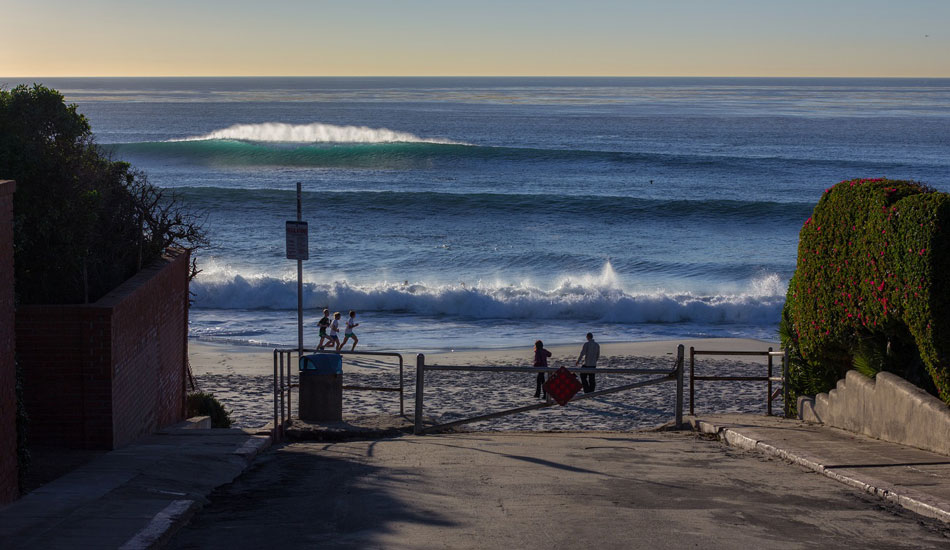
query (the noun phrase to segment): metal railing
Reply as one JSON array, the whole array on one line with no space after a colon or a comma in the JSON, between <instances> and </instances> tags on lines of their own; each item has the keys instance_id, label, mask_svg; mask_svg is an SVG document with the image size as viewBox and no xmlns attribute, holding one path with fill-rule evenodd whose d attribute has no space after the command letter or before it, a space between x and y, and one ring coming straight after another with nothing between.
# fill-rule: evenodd
<instances>
[{"instance_id":1,"label":"metal railing","mask_svg":"<svg viewBox=\"0 0 950 550\"><path fill-rule=\"evenodd\" d=\"M294 363L291 359L293 354L297 354L297 362L303 354L336 354L340 355L393 357L398 358L399 376L399 387L373 386L343 385L344 390L395 392L399 392L399 414L404 416L404 360L402 354L394 352L350 351L332 351L307 348L300 350L296 348L274 348L274 412L273 435L276 440L282 439L284 430L292 412L292 389L298 385L293 382Z\"/></svg>"},{"instance_id":2,"label":"metal railing","mask_svg":"<svg viewBox=\"0 0 950 550\"><path fill-rule=\"evenodd\" d=\"M427 365L423 354L417 354L414 429L415 434L433 433L461 425L549 407L556 404L549 400L543 403L539 403L472 417L446 423L423 426L425 373L431 371L457 371L502 373L506 372L543 373L552 373L559 369L548 367L499 367L443 365ZM684 347L680 344L677 349L677 358L673 370L609 368L568 368L572 373L591 374L662 374L662 377L633 383L607 389L574 396L570 402L578 401L665 382L676 381L676 396L674 410L676 427L682 426L683 399Z\"/></svg>"},{"instance_id":3,"label":"metal railing","mask_svg":"<svg viewBox=\"0 0 950 550\"><path fill-rule=\"evenodd\" d=\"M690 351L690 415L694 415L695 394L694 381L767 381L767 415L772 415L772 402L782 392L783 400L784 416L788 417L790 413L788 394L788 368L789 360L787 351L774 351L770 346L767 351L728 351L696 350L691 346ZM695 357L700 355L711 356L752 356L767 357L767 376L695 376ZM773 357L782 357L782 377L773 377ZM781 382L783 386L773 392L773 382Z\"/></svg>"}]
</instances>

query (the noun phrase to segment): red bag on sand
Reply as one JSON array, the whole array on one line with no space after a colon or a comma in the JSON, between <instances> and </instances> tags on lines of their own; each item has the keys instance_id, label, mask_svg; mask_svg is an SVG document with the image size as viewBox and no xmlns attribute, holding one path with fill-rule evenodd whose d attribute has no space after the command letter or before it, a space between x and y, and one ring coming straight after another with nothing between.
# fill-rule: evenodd
<instances>
[{"instance_id":1,"label":"red bag on sand","mask_svg":"<svg viewBox=\"0 0 950 550\"><path fill-rule=\"evenodd\" d=\"M562 366L545 382L543 386L548 395L552 397L555 402L562 406L566 405L571 399L582 387L582 385L577 376L566 368Z\"/></svg>"}]
</instances>

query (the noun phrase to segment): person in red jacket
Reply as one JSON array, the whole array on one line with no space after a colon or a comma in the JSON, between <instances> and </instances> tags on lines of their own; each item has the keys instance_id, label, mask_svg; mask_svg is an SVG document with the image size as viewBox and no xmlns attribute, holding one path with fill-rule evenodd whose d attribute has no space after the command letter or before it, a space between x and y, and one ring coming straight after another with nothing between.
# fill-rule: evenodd
<instances>
[{"instance_id":1,"label":"person in red jacket","mask_svg":"<svg viewBox=\"0 0 950 550\"><path fill-rule=\"evenodd\" d=\"M540 339L535 342L534 353L534 367L548 367L547 358L552 356L551 352L543 348L543 343ZM543 387L545 380L546 373L540 372L537 373L535 398L547 399L547 394Z\"/></svg>"}]
</instances>

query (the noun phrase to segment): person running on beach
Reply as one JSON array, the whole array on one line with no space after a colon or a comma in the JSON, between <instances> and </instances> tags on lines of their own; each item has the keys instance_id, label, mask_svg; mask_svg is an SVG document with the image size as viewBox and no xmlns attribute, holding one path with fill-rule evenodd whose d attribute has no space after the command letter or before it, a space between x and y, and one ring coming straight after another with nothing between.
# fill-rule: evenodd
<instances>
[{"instance_id":1,"label":"person running on beach","mask_svg":"<svg viewBox=\"0 0 950 550\"><path fill-rule=\"evenodd\" d=\"M353 343L350 351L354 351L358 341L358 339L353 329L360 324L355 322L355 316L356 314L354 310L350 310L348 319L345 326L344 340L339 345L337 349L340 350L347 342L352 337Z\"/></svg>"},{"instance_id":2,"label":"person running on beach","mask_svg":"<svg viewBox=\"0 0 950 550\"><path fill-rule=\"evenodd\" d=\"M543 348L543 343L540 339L535 342L534 353L535 353L533 367L548 367L547 358L552 356L551 352ZM535 398L542 398L546 399L547 395L543 387L546 373L542 372L537 373Z\"/></svg>"},{"instance_id":3,"label":"person running on beach","mask_svg":"<svg viewBox=\"0 0 950 550\"><path fill-rule=\"evenodd\" d=\"M325 340L329 343L330 338L327 333L327 329L328 329L331 323L329 317L329 310L324 308L323 313L323 317L318 321L317 325L319 329L319 334L320 338L317 350L323 350L325 346L324 345Z\"/></svg>"},{"instance_id":4,"label":"person running on beach","mask_svg":"<svg viewBox=\"0 0 950 550\"><path fill-rule=\"evenodd\" d=\"M330 332L329 339L326 345L330 345L339 352L340 347L339 332L339 321L341 317L340 312L334 312L334 319L330 325Z\"/></svg>"},{"instance_id":5,"label":"person running on beach","mask_svg":"<svg viewBox=\"0 0 950 550\"><path fill-rule=\"evenodd\" d=\"M600 354L600 347L598 343L594 341L593 333L587 333L586 337L587 339L583 346L579 356L575 363L575 367L583 361L583 368L595 368ZM596 383L594 374L581 373L581 378L582 386L585 393L589 393L595 391Z\"/></svg>"}]
</instances>

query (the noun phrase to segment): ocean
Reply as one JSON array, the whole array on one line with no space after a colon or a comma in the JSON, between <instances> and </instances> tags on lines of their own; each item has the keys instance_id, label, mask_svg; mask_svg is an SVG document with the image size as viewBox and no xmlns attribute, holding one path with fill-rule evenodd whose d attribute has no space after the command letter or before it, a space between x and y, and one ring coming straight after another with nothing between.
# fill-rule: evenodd
<instances>
[{"instance_id":1,"label":"ocean","mask_svg":"<svg viewBox=\"0 0 950 550\"><path fill-rule=\"evenodd\" d=\"M537 338L548 344L581 342L589 330L602 342L724 336L775 339L786 287L795 265L798 232L824 189L844 179L881 176L917 180L950 192L950 79L544 78L60 78L36 80L59 90L87 116L103 149L143 170L154 184L174 191L202 217L212 245L196 254L201 272L192 284L191 337L263 346L296 345L296 261L285 259L285 221L296 219L296 182L303 187L303 219L309 223L310 259L304 262L305 345L314 346L320 310L356 311L361 349L414 351L531 346ZM0 79L8 87L23 79Z\"/></svg>"}]
</instances>

